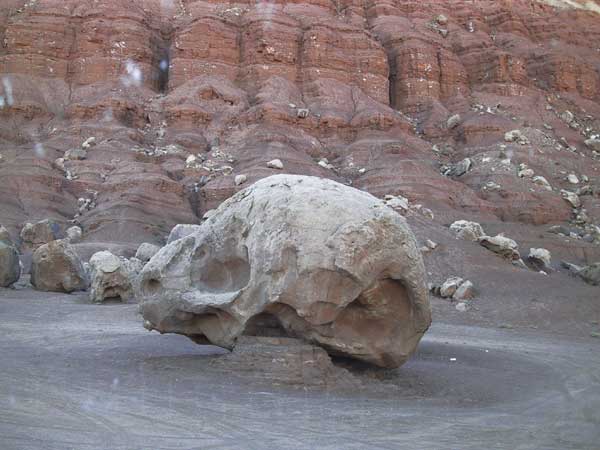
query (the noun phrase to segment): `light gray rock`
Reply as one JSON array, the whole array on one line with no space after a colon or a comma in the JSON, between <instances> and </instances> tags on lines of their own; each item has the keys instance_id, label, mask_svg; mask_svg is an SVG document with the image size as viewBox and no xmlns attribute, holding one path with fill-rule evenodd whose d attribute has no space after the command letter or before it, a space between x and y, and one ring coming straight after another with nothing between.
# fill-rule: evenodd
<instances>
[{"instance_id":1,"label":"light gray rock","mask_svg":"<svg viewBox=\"0 0 600 450\"><path fill-rule=\"evenodd\" d=\"M90 300L95 303L101 303L108 299L114 299L118 298L123 302L133 297L134 293L132 281L132 275L127 260L122 259L108 251L101 251L94 254L90 259L90 277L91 281L90 290Z\"/></svg>"},{"instance_id":2,"label":"light gray rock","mask_svg":"<svg viewBox=\"0 0 600 450\"><path fill-rule=\"evenodd\" d=\"M31 269L31 283L35 289L43 291L70 292L87 289L88 281L87 275L80 259L72 247L67 240L55 240L41 246L33 253Z\"/></svg>"},{"instance_id":3,"label":"light gray rock","mask_svg":"<svg viewBox=\"0 0 600 450\"><path fill-rule=\"evenodd\" d=\"M552 191L552 187L545 177L541 176L534 176L532 179L533 183L547 190Z\"/></svg>"},{"instance_id":4,"label":"light gray rock","mask_svg":"<svg viewBox=\"0 0 600 450\"><path fill-rule=\"evenodd\" d=\"M462 119L461 118L460 114L454 114L448 118L446 125L448 129L453 129L457 127L460 123Z\"/></svg>"},{"instance_id":5,"label":"light gray rock","mask_svg":"<svg viewBox=\"0 0 600 450\"><path fill-rule=\"evenodd\" d=\"M0 287L9 287L20 279L21 269L19 255L17 250L10 241L0 239Z\"/></svg>"},{"instance_id":6,"label":"light gray rock","mask_svg":"<svg viewBox=\"0 0 600 450\"><path fill-rule=\"evenodd\" d=\"M369 194L329 180L306 176L278 175L263 179L226 200L197 231L162 248L142 270L137 295L146 327L162 332L184 334L199 343L210 343L231 349L246 329L254 329L255 333L272 332L272 328L260 326L262 322L272 323L284 335L292 334L318 344L333 354L339 354L387 367L397 367L408 358L429 326L431 318L423 261L415 239L404 218Z\"/></svg>"},{"instance_id":7,"label":"light gray rock","mask_svg":"<svg viewBox=\"0 0 600 450\"><path fill-rule=\"evenodd\" d=\"M272 160L267 163L267 167L277 169L283 169L284 166L283 165L282 161L279 159L276 159Z\"/></svg>"},{"instance_id":8,"label":"light gray rock","mask_svg":"<svg viewBox=\"0 0 600 450\"><path fill-rule=\"evenodd\" d=\"M167 244L169 244L176 240L180 239L194 233L200 229L200 225L192 224L179 224L174 226L169 235L167 240Z\"/></svg>"},{"instance_id":9,"label":"light gray rock","mask_svg":"<svg viewBox=\"0 0 600 450\"><path fill-rule=\"evenodd\" d=\"M581 201L579 197L576 193L569 191L565 190L561 190L561 194L562 198L566 200L573 208L579 208L581 205Z\"/></svg>"},{"instance_id":10,"label":"light gray rock","mask_svg":"<svg viewBox=\"0 0 600 450\"><path fill-rule=\"evenodd\" d=\"M541 270L549 268L551 264L551 253L547 249L541 248L530 248L528 259L537 266L539 266L538 270Z\"/></svg>"},{"instance_id":11,"label":"light gray rock","mask_svg":"<svg viewBox=\"0 0 600 450\"><path fill-rule=\"evenodd\" d=\"M596 286L600 286L600 263L594 263L583 268L578 274L586 283Z\"/></svg>"},{"instance_id":12,"label":"light gray rock","mask_svg":"<svg viewBox=\"0 0 600 450\"><path fill-rule=\"evenodd\" d=\"M472 282L468 280L463 281L452 296L453 300L460 301L468 300L474 298L475 295L474 290L474 286Z\"/></svg>"},{"instance_id":13,"label":"light gray rock","mask_svg":"<svg viewBox=\"0 0 600 450\"><path fill-rule=\"evenodd\" d=\"M595 151L600 152L600 138L591 138L584 141L585 145L589 148Z\"/></svg>"},{"instance_id":14,"label":"light gray rock","mask_svg":"<svg viewBox=\"0 0 600 450\"><path fill-rule=\"evenodd\" d=\"M512 130L505 133L504 138L505 142L516 142L522 145L530 144L529 143L529 141L526 136L524 136L520 130L516 129L517 130Z\"/></svg>"},{"instance_id":15,"label":"light gray rock","mask_svg":"<svg viewBox=\"0 0 600 450\"><path fill-rule=\"evenodd\" d=\"M67 150L64 155L64 160L83 160L87 158L87 150L83 148L76 148L68 150Z\"/></svg>"},{"instance_id":16,"label":"light gray rock","mask_svg":"<svg viewBox=\"0 0 600 450\"><path fill-rule=\"evenodd\" d=\"M442 172L444 176L455 177L459 177L471 170L473 164L471 158L466 158L455 164L451 164L445 167Z\"/></svg>"},{"instance_id":17,"label":"light gray rock","mask_svg":"<svg viewBox=\"0 0 600 450\"><path fill-rule=\"evenodd\" d=\"M71 243L76 243L81 241L82 236L83 232L81 228L78 226L72 226L66 230L66 237L69 241Z\"/></svg>"},{"instance_id":18,"label":"light gray rock","mask_svg":"<svg viewBox=\"0 0 600 450\"><path fill-rule=\"evenodd\" d=\"M0 242L4 242L8 245L14 245L14 244L7 229L1 225L0 226Z\"/></svg>"},{"instance_id":19,"label":"light gray rock","mask_svg":"<svg viewBox=\"0 0 600 450\"><path fill-rule=\"evenodd\" d=\"M160 249L160 247L156 245L149 243L142 243L138 248L136 252L135 257L143 263L145 263L151 259Z\"/></svg>"},{"instance_id":20,"label":"light gray rock","mask_svg":"<svg viewBox=\"0 0 600 450\"><path fill-rule=\"evenodd\" d=\"M440 287L439 295L443 298L451 298L464 281L461 277L449 277Z\"/></svg>"},{"instance_id":21,"label":"light gray rock","mask_svg":"<svg viewBox=\"0 0 600 450\"><path fill-rule=\"evenodd\" d=\"M461 239L473 241L477 241L481 237L485 235L485 233L483 229L479 223L465 220L456 221L450 225L450 230L456 233L456 236Z\"/></svg>"},{"instance_id":22,"label":"light gray rock","mask_svg":"<svg viewBox=\"0 0 600 450\"><path fill-rule=\"evenodd\" d=\"M478 242L483 246L491 251L511 260L520 260L520 255L517 243L511 239L501 235L498 235L493 237L487 236L483 236L478 239Z\"/></svg>"},{"instance_id":23,"label":"light gray rock","mask_svg":"<svg viewBox=\"0 0 600 450\"><path fill-rule=\"evenodd\" d=\"M244 184L247 180L247 176L244 174L240 174L235 176L234 181L235 185L240 185Z\"/></svg>"}]
</instances>

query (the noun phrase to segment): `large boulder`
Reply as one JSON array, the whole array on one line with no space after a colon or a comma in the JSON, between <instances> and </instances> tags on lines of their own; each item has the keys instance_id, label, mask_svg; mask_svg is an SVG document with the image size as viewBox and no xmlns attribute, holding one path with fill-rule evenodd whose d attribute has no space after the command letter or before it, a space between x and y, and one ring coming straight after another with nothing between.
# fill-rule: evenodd
<instances>
[{"instance_id":1,"label":"large boulder","mask_svg":"<svg viewBox=\"0 0 600 450\"><path fill-rule=\"evenodd\" d=\"M70 292L87 289L88 283L88 279L84 268L80 259L73 248L67 240L55 240L41 246L33 253L31 269L31 283L35 289L43 291Z\"/></svg>"},{"instance_id":2,"label":"large boulder","mask_svg":"<svg viewBox=\"0 0 600 450\"><path fill-rule=\"evenodd\" d=\"M129 262L115 255L108 251L101 251L96 253L91 257L89 262L90 268L90 301L97 303L101 303L109 299L119 299L124 302L133 297L134 293L132 280L134 275L130 269Z\"/></svg>"},{"instance_id":3,"label":"large boulder","mask_svg":"<svg viewBox=\"0 0 600 450\"><path fill-rule=\"evenodd\" d=\"M600 286L600 262L583 267L578 274L586 283L597 286Z\"/></svg>"},{"instance_id":4,"label":"large boulder","mask_svg":"<svg viewBox=\"0 0 600 450\"><path fill-rule=\"evenodd\" d=\"M0 287L9 287L19 279L21 271L19 256L17 249L13 246L11 242L7 240L0 240Z\"/></svg>"},{"instance_id":5,"label":"large boulder","mask_svg":"<svg viewBox=\"0 0 600 450\"><path fill-rule=\"evenodd\" d=\"M20 235L24 248L34 250L40 246L47 243L61 238L62 237L60 224L52 220L47 219L34 223L26 223L21 230Z\"/></svg>"},{"instance_id":6,"label":"large boulder","mask_svg":"<svg viewBox=\"0 0 600 450\"><path fill-rule=\"evenodd\" d=\"M296 336L320 345L332 354L343 355L386 367L398 367L408 358L429 326L431 318L423 261L415 239L404 218L370 194L329 180L306 176L276 175L261 180L231 197L195 232L162 248L141 271L137 294L146 327L162 332L184 334L199 343L210 343L231 349L241 334Z\"/></svg>"}]
</instances>

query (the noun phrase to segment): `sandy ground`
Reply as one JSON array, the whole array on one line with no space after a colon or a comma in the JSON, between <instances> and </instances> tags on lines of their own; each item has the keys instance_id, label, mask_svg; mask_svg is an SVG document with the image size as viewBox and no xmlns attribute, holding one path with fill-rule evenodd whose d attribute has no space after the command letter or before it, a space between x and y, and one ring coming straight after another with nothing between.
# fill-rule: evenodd
<instances>
[{"instance_id":1,"label":"sandy ground","mask_svg":"<svg viewBox=\"0 0 600 450\"><path fill-rule=\"evenodd\" d=\"M182 336L163 336L143 330L135 304L90 305L84 295L43 294L28 289L18 290L0 289L0 450L57 449L63 450L108 449L399 449L600 449L600 338L553 337L536 330L529 331L478 327L435 322L413 359L397 371L354 372L362 387L351 390L327 390L285 385L257 367L229 374L217 361L225 351L213 347L196 345Z\"/></svg>"}]
</instances>

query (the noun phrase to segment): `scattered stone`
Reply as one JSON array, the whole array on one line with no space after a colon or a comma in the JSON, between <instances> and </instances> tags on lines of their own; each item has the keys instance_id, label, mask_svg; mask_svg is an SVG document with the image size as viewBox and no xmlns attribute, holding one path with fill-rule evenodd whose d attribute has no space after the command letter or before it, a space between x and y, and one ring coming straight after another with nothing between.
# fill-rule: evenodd
<instances>
[{"instance_id":1,"label":"scattered stone","mask_svg":"<svg viewBox=\"0 0 600 450\"><path fill-rule=\"evenodd\" d=\"M82 236L83 232L81 228L78 226L71 226L73 227L69 227L66 231L66 239L71 243L76 243L80 241L81 241Z\"/></svg>"},{"instance_id":2,"label":"scattered stone","mask_svg":"<svg viewBox=\"0 0 600 450\"><path fill-rule=\"evenodd\" d=\"M473 164L471 158L466 158L461 161L455 164L450 164L442 167L442 174L449 177L459 177L471 170Z\"/></svg>"},{"instance_id":3,"label":"scattered stone","mask_svg":"<svg viewBox=\"0 0 600 450\"><path fill-rule=\"evenodd\" d=\"M432 250L436 249L438 246L438 244L433 241L429 239L427 239L425 243L426 247L427 247Z\"/></svg>"},{"instance_id":4,"label":"scattered stone","mask_svg":"<svg viewBox=\"0 0 600 450\"><path fill-rule=\"evenodd\" d=\"M83 160L87 158L87 151L84 149L78 148L74 148L76 149L71 149L66 151L64 155L64 160Z\"/></svg>"},{"instance_id":5,"label":"scattered stone","mask_svg":"<svg viewBox=\"0 0 600 450\"><path fill-rule=\"evenodd\" d=\"M529 140L524 136L520 130L516 129L505 133L504 138L505 142L516 142L522 145L525 145L529 144Z\"/></svg>"},{"instance_id":6,"label":"scattered stone","mask_svg":"<svg viewBox=\"0 0 600 450\"><path fill-rule=\"evenodd\" d=\"M385 195L384 200L386 205L396 210L408 211L409 207L409 200L401 195Z\"/></svg>"},{"instance_id":7,"label":"scattered stone","mask_svg":"<svg viewBox=\"0 0 600 450\"><path fill-rule=\"evenodd\" d=\"M334 167L333 165L329 163L327 159L323 159L318 162L318 164L319 166L330 170L334 169Z\"/></svg>"},{"instance_id":8,"label":"scattered stone","mask_svg":"<svg viewBox=\"0 0 600 450\"><path fill-rule=\"evenodd\" d=\"M479 237L478 241L481 245L493 252L498 254L510 260L519 260L520 256L517 243L513 240L502 235L498 235L494 237L486 236Z\"/></svg>"},{"instance_id":9,"label":"scattered stone","mask_svg":"<svg viewBox=\"0 0 600 450\"><path fill-rule=\"evenodd\" d=\"M547 190L552 191L552 188L550 184L545 177L541 176L534 176L532 180L534 184L535 184Z\"/></svg>"},{"instance_id":10,"label":"scattered stone","mask_svg":"<svg viewBox=\"0 0 600 450\"><path fill-rule=\"evenodd\" d=\"M403 217L369 194L327 179L306 176L276 175L261 180L222 203L211 218L191 238L178 240L163 248L141 271L139 289L140 309L148 327L163 332L185 334L198 343L209 343L231 349L240 335L251 326L259 333L273 333L273 326L260 326L261 322L273 323L284 336L290 333L322 346L328 351L385 367L398 367L412 353L431 322L423 261L414 237Z\"/></svg>"},{"instance_id":11,"label":"scattered stone","mask_svg":"<svg viewBox=\"0 0 600 450\"><path fill-rule=\"evenodd\" d=\"M442 298L451 298L462 284L465 281L459 277L450 277L441 285L439 293Z\"/></svg>"},{"instance_id":12,"label":"scattered stone","mask_svg":"<svg viewBox=\"0 0 600 450\"><path fill-rule=\"evenodd\" d=\"M449 129L453 129L457 127L460 123L462 119L459 113L454 115L450 116L447 121L446 126Z\"/></svg>"},{"instance_id":13,"label":"scattered stone","mask_svg":"<svg viewBox=\"0 0 600 450\"><path fill-rule=\"evenodd\" d=\"M161 248L157 245L149 243L141 243L136 252L135 257L136 258L143 263L145 263L151 259Z\"/></svg>"},{"instance_id":14,"label":"scattered stone","mask_svg":"<svg viewBox=\"0 0 600 450\"><path fill-rule=\"evenodd\" d=\"M122 301L126 301L133 297L133 292L132 277L128 266L125 261L108 251L101 251L94 254L90 259L90 277L91 281L90 290L90 300L95 303L101 303L108 299L114 299L118 298Z\"/></svg>"},{"instance_id":15,"label":"scattered stone","mask_svg":"<svg viewBox=\"0 0 600 450\"><path fill-rule=\"evenodd\" d=\"M474 290L474 286L472 282L468 280L463 281L452 296L453 300L459 301L472 299L475 295Z\"/></svg>"},{"instance_id":16,"label":"scattered stone","mask_svg":"<svg viewBox=\"0 0 600 450\"><path fill-rule=\"evenodd\" d=\"M535 265L537 271L543 270L544 272L550 268L551 260L551 253L547 249L541 248L530 248L528 259L531 263Z\"/></svg>"},{"instance_id":17,"label":"scattered stone","mask_svg":"<svg viewBox=\"0 0 600 450\"><path fill-rule=\"evenodd\" d=\"M234 181L235 185L239 186L240 185L244 184L247 180L247 175L243 174L241 174L235 176Z\"/></svg>"},{"instance_id":18,"label":"scattered stone","mask_svg":"<svg viewBox=\"0 0 600 450\"><path fill-rule=\"evenodd\" d=\"M21 272L20 258L17 250L9 239L0 239L0 287L8 287L10 286L19 280ZM2 226L0 230L5 230Z\"/></svg>"},{"instance_id":19,"label":"scattered stone","mask_svg":"<svg viewBox=\"0 0 600 450\"><path fill-rule=\"evenodd\" d=\"M571 124L575 119L575 117L573 113L567 110L566 110L560 116L562 120L568 124Z\"/></svg>"},{"instance_id":20,"label":"scattered stone","mask_svg":"<svg viewBox=\"0 0 600 450\"><path fill-rule=\"evenodd\" d=\"M88 285L88 280L87 275L81 261L72 246L65 240L55 240L41 246L33 253L31 271L31 283L36 290L47 291L64 292L68 293L79 290L85 290Z\"/></svg>"},{"instance_id":21,"label":"scattered stone","mask_svg":"<svg viewBox=\"0 0 600 450\"><path fill-rule=\"evenodd\" d=\"M440 25L445 26L443 25L447 25L448 21L448 19L445 15L441 14L437 16L436 15L435 22L436 22Z\"/></svg>"},{"instance_id":22,"label":"scattered stone","mask_svg":"<svg viewBox=\"0 0 600 450\"><path fill-rule=\"evenodd\" d=\"M567 181L572 184L579 184L579 178L574 174L569 174L567 178Z\"/></svg>"},{"instance_id":23,"label":"scattered stone","mask_svg":"<svg viewBox=\"0 0 600 450\"><path fill-rule=\"evenodd\" d=\"M297 109L297 117L302 119L307 118L309 114L309 110L304 108L301 108Z\"/></svg>"},{"instance_id":24,"label":"scattered stone","mask_svg":"<svg viewBox=\"0 0 600 450\"><path fill-rule=\"evenodd\" d=\"M595 151L600 152L600 138L591 138L584 141L585 145L589 148Z\"/></svg>"},{"instance_id":25,"label":"scattered stone","mask_svg":"<svg viewBox=\"0 0 600 450\"><path fill-rule=\"evenodd\" d=\"M561 190L561 194L563 199L564 199L574 208L578 208L581 206L581 202L579 197L576 193L569 191L565 190Z\"/></svg>"},{"instance_id":26,"label":"scattered stone","mask_svg":"<svg viewBox=\"0 0 600 450\"><path fill-rule=\"evenodd\" d=\"M479 223L465 220L456 221L450 225L450 230L456 233L457 238L473 241L477 241L481 237L485 235L485 233L483 229Z\"/></svg>"},{"instance_id":27,"label":"scattered stone","mask_svg":"<svg viewBox=\"0 0 600 450\"><path fill-rule=\"evenodd\" d=\"M173 227L170 233L167 240L167 245L179 239L181 239L194 233L200 230L202 226L195 224L178 224Z\"/></svg>"},{"instance_id":28,"label":"scattered stone","mask_svg":"<svg viewBox=\"0 0 600 450\"><path fill-rule=\"evenodd\" d=\"M467 303L463 302L460 302L455 305L455 309L461 312L465 312L468 310L468 306Z\"/></svg>"},{"instance_id":29,"label":"scattered stone","mask_svg":"<svg viewBox=\"0 0 600 450\"><path fill-rule=\"evenodd\" d=\"M84 141L81 146L83 149L87 149L95 145L96 145L96 138L94 137L90 137Z\"/></svg>"},{"instance_id":30,"label":"scattered stone","mask_svg":"<svg viewBox=\"0 0 600 450\"><path fill-rule=\"evenodd\" d=\"M583 268L579 271L578 276L582 278L585 282L591 285L598 286L600 285L600 263L594 263Z\"/></svg>"},{"instance_id":31,"label":"scattered stone","mask_svg":"<svg viewBox=\"0 0 600 450\"><path fill-rule=\"evenodd\" d=\"M267 165L268 168L279 169L281 170L284 167L282 161L279 159L275 159L268 162Z\"/></svg>"}]
</instances>

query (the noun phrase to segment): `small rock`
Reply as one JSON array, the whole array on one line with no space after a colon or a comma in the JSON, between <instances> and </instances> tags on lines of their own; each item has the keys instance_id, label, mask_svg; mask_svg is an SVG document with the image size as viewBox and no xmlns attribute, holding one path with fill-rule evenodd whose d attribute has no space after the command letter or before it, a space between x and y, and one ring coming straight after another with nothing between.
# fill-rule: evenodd
<instances>
[{"instance_id":1,"label":"small rock","mask_svg":"<svg viewBox=\"0 0 600 450\"><path fill-rule=\"evenodd\" d=\"M456 114L451 116L450 116L447 121L446 126L448 129L453 129L457 127L460 123L462 119L461 118L460 114Z\"/></svg>"},{"instance_id":2,"label":"small rock","mask_svg":"<svg viewBox=\"0 0 600 450\"><path fill-rule=\"evenodd\" d=\"M308 117L309 113L309 110L304 108L299 108L297 111L297 117L300 118L304 119L304 118Z\"/></svg>"},{"instance_id":3,"label":"small rock","mask_svg":"<svg viewBox=\"0 0 600 450\"><path fill-rule=\"evenodd\" d=\"M240 174L235 176L234 181L235 185L239 185L237 186L244 184L247 180L247 175L243 174Z\"/></svg>"},{"instance_id":4,"label":"small rock","mask_svg":"<svg viewBox=\"0 0 600 450\"><path fill-rule=\"evenodd\" d=\"M136 252L135 257L136 258L143 263L148 262L160 249L160 247L154 244L148 243L141 243Z\"/></svg>"},{"instance_id":5,"label":"small rock","mask_svg":"<svg viewBox=\"0 0 600 450\"><path fill-rule=\"evenodd\" d=\"M463 302L460 302L455 305L455 309L461 312L465 312L468 310L468 306L467 303Z\"/></svg>"},{"instance_id":6,"label":"small rock","mask_svg":"<svg viewBox=\"0 0 600 450\"><path fill-rule=\"evenodd\" d=\"M519 171L518 173L518 177L523 178L531 178L534 176L534 172L533 170L529 168L525 168L525 169Z\"/></svg>"},{"instance_id":7,"label":"small rock","mask_svg":"<svg viewBox=\"0 0 600 450\"><path fill-rule=\"evenodd\" d=\"M450 230L456 233L457 238L473 241L477 241L481 237L485 235L484 231L479 223L465 220L456 221L450 225Z\"/></svg>"},{"instance_id":8,"label":"small rock","mask_svg":"<svg viewBox=\"0 0 600 450\"><path fill-rule=\"evenodd\" d=\"M453 299L458 301L471 299L474 298L474 287L473 283L468 280L464 280L460 285L453 294L452 297Z\"/></svg>"},{"instance_id":9,"label":"small rock","mask_svg":"<svg viewBox=\"0 0 600 450\"><path fill-rule=\"evenodd\" d=\"M516 142L522 145L525 145L529 143L529 140L523 135L521 131L517 129L518 130L513 130L505 133L504 138L505 142Z\"/></svg>"},{"instance_id":10,"label":"small rock","mask_svg":"<svg viewBox=\"0 0 600 450\"><path fill-rule=\"evenodd\" d=\"M464 281L461 277L450 277L441 285L439 294L443 298L448 298L452 297Z\"/></svg>"},{"instance_id":11,"label":"small rock","mask_svg":"<svg viewBox=\"0 0 600 450\"><path fill-rule=\"evenodd\" d=\"M7 229L1 225L0 226L0 242L4 242L8 245L12 245L14 246L13 242Z\"/></svg>"},{"instance_id":12,"label":"small rock","mask_svg":"<svg viewBox=\"0 0 600 450\"><path fill-rule=\"evenodd\" d=\"M87 149L96 144L96 138L94 137L90 137L84 141L81 146L83 149Z\"/></svg>"},{"instance_id":13,"label":"small rock","mask_svg":"<svg viewBox=\"0 0 600 450\"><path fill-rule=\"evenodd\" d=\"M534 176L532 180L534 184L535 184L547 190L552 191L552 188L550 184L546 179L545 177L541 176Z\"/></svg>"},{"instance_id":14,"label":"small rock","mask_svg":"<svg viewBox=\"0 0 600 450\"><path fill-rule=\"evenodd\" d=\"M471 170L473 164L471 158L466 158L461 161L455 164L451 164L443 168L442 173L443 175L451 177L459 177Z\"/></svg>"},{"instance_id":15,"label":"small rock","mask_svg":"<svg viewBox=\"0 0 600 450\"><path fill-rule=\"evenodd\" d=\"M65 159L63 158L58 158L54 161L54 165L55 167L63 172L65 172L65 167L64 162L65 164Z\"/></svg>"},{"instance_id":16,"label":"small rock","mask_svg":"<svg viewBox=\"0 0 600 450\"><path fill-rule=\"evenodd\" d=\"M440 25L445 25L448 23L448 19L445 15L441 14L437 16L436 15L435 22L436 22Z\"/></svg>"},{"instance_id":17,"label":"small rock","mask_svg":"<svg viewBox=\"0 0 600 450\"><path fill-rule=\"evenodd\" d=\"M588 284L596 286L600 286L600 261L599 263L595 263L587 266L583 268L578 272L578 276L584 280Z\"/></svg>"},{"instance_id":18,"label":"small rock","mask_svg":"<svg viewBox=\"0 0 600 450\"><path fill-rule=\"evenodd\" d=\"M478 239L478 243L491 251L511 260L519 260L520 256L517 243L511 239L501 235L498 235L494 237L487 236L483 236Z\"/></svg>"},{"instance_id":19,"label":"small rock","mask_svg":"<svg viewBox=\"0 0 600 450\"><path fill-rule=\"evenodd\" d=\"M530 248L528 259L538 267L537 271L538 270L547 269L550 267L551 259L551 253L547 249L541 248Z\"/></svg>"},{"instance_id":20,"label":"small rock","mask_svg":"<svg viewBox=\"0 0 600 450\"><path fill-rule=\"evenodd\" d=\"M573 113L567 110L566 110L560 116L562 120L568 124L570 124L574 121L575 117Z\"/></svg>"},{"instance_id":21,"label":"small rock","mask_svg":"<svg viewBox=\"0 0 600 450\"><path fill-rule=\"evenodd\" d=\"M567 181L572 184L579 184L579 178L574 174L569 174L567 178Z\"/></svg>"},{"instance_id":22,"label":"small rock","mask_svg":"<svg viewBox=\"0 0 600 450\"><path fill-rule=\"evenodd\" d=\"M282 161L279 159L273 159L267 163L267 167L275 169L280 169L280 170L284 168Z\"/></svg>"},{"instance_id":23,"label":"small rock","mask_svg":"<svg viewBox=\"0 0 600 450\"><path fill-rule=\"evenodd\" d=\"M72 226L66 230L66 239L71 243L76 243L80 241L82 237L83 232L81 228L78 226Z\"/></svg>"},{"instance_id":24,"label":"small rock","mask_svg":"<svg viewBox=\"0 0 600 450\"><path fill-rule=\"evenodd\" d=\"M76 149L71 149L66 151L64 155L64 159L67 160L83 160L87 158L87 151L84 149L78 148L74 148Z\"/></svg>"},{"instance_id":25,"label":"small rock","mask_svg":"<svg viewBox=\"0 0 600 450\"><path fill-rule=\"evenodd\" d=\"M584 141L585 145L589 148L595 151L600 152L600 138L591 138Z\"/></svg>"},{"instance_id":26,"label":"small rock","mask_svg":"<svg viewBox=\"0 0 600 450\"><path fill-rule=\"evenodd\" d=\"M396 196L392 195L385 195L385 201L386 205L394 209L399 209L404 211L408 211L409 207L409 200L401 195Z\"/></svg>"},{"instance_id":27,"label":"small rock","mask_svg":"<svg viewBox=\"0 0 600 450\"><path fill-rule=\"evenodd\" d=\"M425 243L426 247L427 247L432 250L436 249L438 246L438 244L433 241L429 239L427 239Z\"/></svg>"},{"instance_id":28,"label":"small rock","mask_svg":"<svg viewBox=\"0 0 600 450\"><path fill-rule=\"evenodd\" d=\"M563 199L567 201L573 208L578 208L581 206L581 202L579 197L576 193L565 190L561 190L561 194Z\"/></svg>"}]
</instances>

